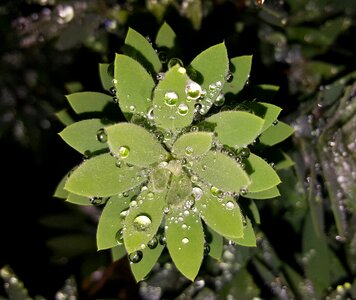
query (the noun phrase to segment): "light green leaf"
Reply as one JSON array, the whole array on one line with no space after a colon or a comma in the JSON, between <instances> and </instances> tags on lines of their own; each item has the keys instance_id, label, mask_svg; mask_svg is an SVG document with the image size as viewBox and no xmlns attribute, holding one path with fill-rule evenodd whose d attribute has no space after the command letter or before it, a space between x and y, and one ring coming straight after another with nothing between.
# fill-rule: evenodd
<instances>
[{"instance_id":1,"label":"light green leaf","mask_svg":"<svg viewBox=\"0 0 356 300\"><path fill-rule=\"evenodd\" d=\"M245 216L246 224L243 228L243 235L241 238L229 237L227 238L229 239L240 245L248 247L256 247L256 239L254 231L250 220L246 217Z\"/></svg>"},{"instance_id":2,"label":"light green leaf","mask_svg":"<svg viewBox=\"0 0 356 300\"><path fill-rule=\"evenodd\" d=\"M210 228L208 227L205 229L207 229L209 237L208 243L210 248L209 255L219 261L221 260L221 257L223 249L223 237L219 234Z\"/></svg>"},{"instance_id":3,"label":"light green leaf","mask_svg":"<svg viewBox=\"0 0 356 300\"><path fill-rule=\"evenodd\" d=\"M101 154L85 161L77 168L76 168L68 179L65 185L65 189L75 194L90 197L105 197L124 192L140 184L146 180L142 170L136 167L129 167L123 164L120 167L116 166L116 160L109 154Z\"/></svg>"},{"instance_id":4,"label":"light green leaf","mask_svg":"<svg viewBox=\"0 0 356 300\"><path fill-rule=\"evenodd\" d=\"M131 253L137 250L141 250L143 245L147 244L156 234L163 217L163 210L165 203L165 191L152 193L150 187L145 191L141 192L136 201L135 204L131 203L128 213L123 223L124 225L123 237L125 246L128 253Z\"/></svg>"},{"instance_id":5,"label":"light green leaf","mask_svg":"<svg viewBox=\"0 0 356 300\"><path fill-rule=\"evenodd\" d=\"M71 115L69 114L67 109L63 109L59 111L55 113L55 114L58 119L64 126L68 126L74 123L75 122Z\"/></svg>"},{"instance_id":6,"label":"light green leaf","mask_svg":"<svg viewBox=\"0 0 356 300\"><path fill-rule=\"evenodd\" d=\"M185 205L185 202L191 198L192 190L192 185L191 181L188 176L183 173L181 173L177 175L172 175L171 180L170 186L166 197L166 202L170 207L174 207L171 209L176 209L181 207Z\"/></svg>"},{"instance_id":7,"label":"light green leaf","mask_svg":"<svg viewBox=\"0 0 356 300\"><path fill-rule=\"evenodd\" d=\"M114 86L113 82L113 78L109 73L108 69L110 65L110 64L105 63L101 63L100 65L99 63L99 74L102 87L106 90L110 90L110 88Z\"/></svg>"},{"instance_id":8,"label":"light green leaf","mask_svg":"<svg viewBox=\"0 0 356 300\"><path fill-rule=\"evenodd\" d=\"M68 196L69 192L64 189L65 184L68 178L68 174L66 174L61 180L57 186L53 195L53 197L59 198L62 199L66 199Z\"/></svg>"},{"instance_id":9,"label":"light green leaf","mask_svg":"<svg viewBox=\"0 0 356 300\"><path fill-rule=\"evenodd\" d=\"M250 179L240 165L232 158L219 152L209 151L207 154L193 164L192 169L198 176L206 182L224 191L239 193L241 188L245 188L249 186L250 182Z\"/></svg>"},{"instance_id":10,"label":"light green leaf","mask_svg":"<svg viewBox=\"0 0 356 300\"><path fill-rule=\"evenodd\" d=\"M151 45L146 38L136 31L131 28L129 28L128 32L125 39L124 53L137 61L146 68L145 69L152 75L159 72L162 66L157 54ZM136 81L136 83L140 81Z\"/></svg>"},{"instance_id":11,"label":"light green leaf","mask_svg":"<svg viewBox=\"0 0 356 300\"><path fill-rule=\"evenodd\" d=\"M172 28L165 22L164 22L160 28L157 34L156 38L155 43L158 48L165 48L170 50L176 47L176 35Z\"/></svg>"},{"instance_id":12,"label":"light green leaf","mask_svg":"<svg viewBox=\"0 0 356 300\"><path fill-rule=\"evenodd\" d=\"M280 196L280 194L279 190L277 186L272 187L272 188L264 190L257 192L247 192L247 194L243 195L245 198L258 199L267 199L274 198Z\"/></svg>"},{"instance_id":13,"label":"light green leaf","mask_svg":"<svg viewBox=\"0 0 356 300\"><path fill-rule=\"evenodd\" d=\"M251 153L249 157L246 160L246 167L245 169L251 179L251 183L248 188L248 193L254 193L263 191L271 189L280 183L281 181L274 169L264 160L255 154Z\"/></svg>"},{"instance_id":14,"label":"light green leaf","mask_svg":"<svg viewBox=\"0 0 356 300\"><path fill-rule=\"evenodd\" d=\"M172 150L173 155L175 155L180 158L185 157L183 156L190 158L199 157L207 153L210 149L212 145L212 133L208 132L190 132L181 136L177 139L173 145Z\"/></svg>"},{"instance_id":15,"label":"light green leaf","mask_svg":"<svg viewBox=\"0 0 356 300\"><path fill-rule=\"evenodd\" d=\"M153 110L155 122L159 128L170 129L182 128L190 125L193 119L194 113L194 101L187 99L186 88L189 82L189 79L184 68L176 65L165 73L164 79L159 82L154 92L153 103L154 110Z\"/></svg>"},{"instance_id":16,"label":"light green leaf","mask_svg":"<svg viewBox=\"0 0 356 300\"><path fill-rule=\"evenodd\" d=\"M152 78L143 67L140 63L128 56L116 54L115 61L114 77L116 81L115 86L120 108L129 120L131 115L135 113L146 115L152 105L151 101L152 91L155 85L155 84Z\"/></svg>"},{"instance_id":17,"label":"light green leaf","mask_svg":"<svg viewBox=\"0 0 356 300\"><path fill-rule=\"evenodd\" d=\"M136 281L140 281L144 279L145 279L152 269L160 256L164 248L159 242L156 247L152 249L148 247L142 250L139 251L141 251L143 255L141 260L137 263L130 263L130 266L133 274L136 280ZM156 238L158 237L153 237Z\"/></svg>"},{"instance_id":18,"label":"light green leaf","mask_svg":"<svg viewBox=\"0 0 356 300\"><path fill-rule=\"evenodd\" d=\"M119 245L118 245L112 248L111 247L111 252L112 260L113 262L118 260L125 256L127 253L125 248L123 244Z\"/></svg>"},{"instance_id":19,"label":"light green leaf","mask_svg":"<svg viewBox=\"0 0 356 300\"><path fill-rule=\"evenodd\" d=\"M111 248L117 246L119 242L118 239L118 231L123 227L122 224L123 217L120 214L128 208L129 204L129 199L121 194L112 196L107 202L103 210L98 223L96 238L97 242L97 249L100 250Z\"/></svg>"},{"instance_id":20,"label":"light green leaf","mask_svg":"<svg viewBox=\"0 0 356 300\"><path fill-rule=\"evenodd\" d=\"M211 47L202 52L191 62L190 67L196 72L196 76L192 79L201 85L202 89L206 91L207 94L202 102L208 110L219 95L223 88L224 83L229 70L229 62L226 48L224 42Z\"/></svg>"},{"instance_id":21,"label":"light green leaf","mask_svg":"<svg viewBox=\"0 0 356 300\"><path fill-rule=\"evenodd\" d=\"M262 128L261 132L265 131L268 128L276 121L282 109L279 107L269 103L259 102L243 102L243 107L248 109L261 118L264 119L264 124Z\"/></svg>"},{"instance_id":22,"label":"light green leaf","mask_svg":"<svg viewBox=\"0 0 356 300\"><path fill-rule=\"evenodd\" d=\"M66 201L66 202L74 204L79 205L89 206L92 205L89 198L85 196L78 195L73 193L69 193L67 198Z\"/></svg>"},{"instance_id":23,"label":"light green leaf","mask_svg":"<svg viewBox=\"0 0 356 300\"><path fill-rule=\"evenodd\" d=\"M167 153L163 147L155 139L153 135L140 126L130 123L119 123L105 128L108 138L108 142L111 152L124 162L139 166L148 166L161 161L167 158Z\"/></svg>"},{"instance_id":24,"label":"light green leaf","mask_svg":"<svg viewBox=\"0 0 356 300\"><path fill-rule=\"evenodd\" d=\"M261 134L260 138L260 142L265 145L268 146L272 146L283 141L293 134L294 130L292 127L283 122L279 121L277 125L269 127L268 129Z\"/></svg>"},{"instance_id":25,"label":"light green leaf","mask_svg":"<svg viewBox=\"0 0 356 300\"><path fill-rule=\"evenodd\" d=\"M204 247L204 235L200 217L192 211L189 211L189 214L184 214L183 210L174 210L169 216L166 221L166 231L167 247L174 263L177 268L184 276L193 281L198 273L203 259Z\"/></svg>"},{"instance_id":26,"label":"light green leaf","mask_svg":"<svg viewBox=\"0 0 356 300\"><path fill-rule=\"evenodd\" d=\"M213 128L215 133L217 133L217 137L221 143L235 148L245 147L253 142L261 132L262 128L263 128L264 120L252 114L242 111L225 111L216 114L206 119L201 125L208 128Z\"/></svg>"},{"instance_id":27,"label":"light green leaf","mask_svg":"<svg viewBox=\"0 0 356 300\"><path fill-rule=\"evenodd\" d=\"M243 233L243 228L242 217L240 209L238 205L234 199L230 196L226 196L219 198L211 193L208 188L205 188L203 193L200 199L196 199L195 204L200 213L202 218L207 225L215 231L220 234L224 236L242 237Z\"/></svg>"},{"instance_id":28,"label":"light green leaf","mask_svg":"<svg viewBox=\"0 0 356 300\"><path fill-rule=\"evenodd\" d=\"M105 132L102 132L106 122L100 119L90 119L86 120L83 120L70 125L63 130L59 134L64 141L73 148L79 152L83 154L90 154L102 151L108 148L106 141L106 136ZM98 140L104 137L101 142Z\"/></svg>"},{"instance_id":29,"label":"light green leaf","mask_svg":"<svg viewBox=\"0 0 356 300\"><path fill-rule=\"evenodd\" d=\"M244 87L249 77L251 69L252 61L252 55L247 55L245 56L241 56L233 58L230 61L230 71L233 77L232 76L232 81L228 80L231 82L226 82L226 83L223 90L224 93L230 93L228 92L235 94L239 93Z\"/></svg>"},{"instance_id":30,"label":"light green leaf","mask_svg":"<svg viewBox=\"0 0 356 300\"><path fill-rule=\"evenodd\" d=\"M95 92L80 92L76 93L70 94L66 96L69 103L73 109L77 114L88 113L102 113L108 105L112 105L113 101L111 96L106 94Z\"/></svg>"}]
</instances>

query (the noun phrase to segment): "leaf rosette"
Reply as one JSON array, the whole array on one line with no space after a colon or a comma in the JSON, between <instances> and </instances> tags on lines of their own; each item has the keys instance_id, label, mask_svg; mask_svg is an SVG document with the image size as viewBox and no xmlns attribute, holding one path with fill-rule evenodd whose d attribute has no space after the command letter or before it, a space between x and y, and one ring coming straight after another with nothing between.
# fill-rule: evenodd
<instances>
[{"instance_id":1,"label":"leaf rosette","mask_svg":"<svg viewBox=\"0 0 356 300\"><path fill-rule=\"evenodd\" d=\"M171 41L176 39L173 30L165 23L157 35L156 44L168 51L162 63L149 42L133 29L129 30L125 41L124 54L117 54L111 71L112 65L99 65L103 88L109 88L109 93L80 92L66 96L69 102L79 117L79 121L69 125L59 134L70 146L86 156L85 160L61 181L55 195L72 203L83 205L103 205L97 231L97 242L98 250L111 248L115 260L128 253L133 273L137 280L143 280L151 270L165 248L182 274L193 281L197 275L205 255L220 259L224 239L245 246L255 246L256 242L252 224L259 221L257 208L252 216L249 212L254 205L253 199L273 198L279 195L278 186L280 180L274 168L252 150L259 152L287 138L293 132L287 124L276 126L275 122L281 110L276 105L251 101L239 106L243 109L229 110L219 109L225 100L225 93L238 93L243 87L251 67L251 56L245 56L232 59L233 70L229 71L229 61L224 43L213 46L202 52L187 66L175 57L166 57L175 52ZM127 122L116 122L115 114L120 108ZM258 138L263 142L259 148L256 142Z\"/></svg>"}]
</instances>

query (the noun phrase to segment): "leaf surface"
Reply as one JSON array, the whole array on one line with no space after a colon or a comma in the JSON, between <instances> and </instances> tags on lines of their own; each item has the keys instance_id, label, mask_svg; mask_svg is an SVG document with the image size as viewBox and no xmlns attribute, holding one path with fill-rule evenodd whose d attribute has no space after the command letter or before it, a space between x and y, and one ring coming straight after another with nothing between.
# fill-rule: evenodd
<instances>
[{"instance_id":1,"label":"leaf surface","mask_svg":"<svg viewBox=\"0 0 356 300\"><path fill-rule=\"evenodd\" d=\"M246 196L245 194L244 196L245 198L256 199L267 199L274 198L280 196L280 194L279 190L277 186L275 186L269 189L263 190L259 192L247 192Z\"/></svg>"},{"instance_id":2,"label":"leaf surface","mask_svg":"<svg viewBox=\"0 0 356 300\"><path fill-rule=\"evenodd\" d=\"M111 87L115 86L114 85L112 81L113 79L112 75L110 75L108 69L110 65L111 64L104 63L100 63L99 66L99 73L101 84L103 88L104 89L109 91Z\"/></svg>"},{"instance_id":3,"label":"leaf surface","mask_svg":"<svg viewBox=\"0 0 356 300\"><path fill-rule=\"evenodd\" d=\"M173 145L172 149L172 153L178 157L181 158L185 156L188 157L198 157L207 153L210 149L212 145L212 133L208 132L191 132L183 135L178 138Z\"/></svg>"},{"instance_id":4,"label":"leaf surface","mask_svg":"<svg viewBox=\"0 0 356 300\"><path fill-rule=\"evenodd\" d=\"M210 248L209 255L219 261L221 260L221 257L223 249L223 237L219 234L210 228L207 228L208 233L210 237L209 246Z\"/></svg>"},{"instance_id":5,"label":"leaf surface","mask_svg":"<svg viewBox=\"0 0 356 300\"><path fill-rule=\"evenodd\" d=\"M256 247L256 239L254 231L250 220L246 217L245 216L246 224L243 228L243 236L239 238L232 237L228 237L229 239L233 241L239 245L249 247Z\"/></svg>"},{"instance_id":6,"label":"leaf surface","mask_svg":"<svg viewBox=\"0 0 356 300\"><path fill-rule=\"evenodd\" d=\"M241 56L230 59L230 71L232 75L233 76L231 81L226 83L223 90L225 94L230 92L234 94L236 94L240 92L244 87L249 77L251 69L252 61L252 57L251 55L247 55L245 56Z\"/></svg>"},{"instance_id":7,"label":"leaf surface","mask_svg":"<svg viewBox=\"0 0 356 300\"><path fill-rule=\"evenodd\" d=\"M268 129L261 134L260 138L260 142L265 145L268 146L272 146L283 141L293 134L294 130L292 127L283 122L279 121L277 125L269 127Z\"/></svg>"},{"instance_id":8,"label":"leaf surface","mask_svg":"<svg viewBox=\"0 0 356 300\"><path fill-rule=\"evenodd\" d=\"M73 109L77 114L88 113L102 113L108 105L112 104L112 96L103 93L93 92L78 92L76 93L70 94L66 96L69 103Z\"/></svg>"}]
</instances>

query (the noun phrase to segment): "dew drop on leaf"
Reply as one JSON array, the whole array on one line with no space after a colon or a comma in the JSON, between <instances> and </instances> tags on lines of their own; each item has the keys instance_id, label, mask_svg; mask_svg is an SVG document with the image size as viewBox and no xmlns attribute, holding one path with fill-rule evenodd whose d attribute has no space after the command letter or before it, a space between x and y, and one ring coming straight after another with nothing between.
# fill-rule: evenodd
<instances>
[{"instance_id":1,"label":"dew drop on leaf","mask_svg":"<svg viewBox=\"0 0 356 300\"><path fill-rule=\"evenodd\" d=\"M209 254L210 250L210 245L209 244L205 244L204 247L204 255L205 255Z\"/></svg>"},{"instance_id":2,"label":"dew drop on leaf","mask_svg":"<svg viewBox=\"0 0 356 300\"><path fill-rule=\"evenodd\" d=\"M199 179L197 175L192 175L191 178L190 177L192 183L194 183L198 182Z\"/></svg>"},{"instance_id":3,"label":"dew drop on leaf","mask_svg":"<svg viewBox=\"0 0 356 300\"><path fill-rule=\"evenodd\" d=\"M184 244L188 244L189 243L189 239L185 237L182 239L182 243Z\"/></svg>"},{"instance_id":4,"label":"dew drop on leaf","mask_svg":"<svg viewBox=\"0 0 356 300\"><path fill-rule=\"evenodd\" d=\"M137 263L141 261L143 257L143 255L142 251L139 250L129 254L129 259L131 263Z\"/></svg>"},{"instance_id":5,"label":"dew drop on leaf","mask_svg":"<svg viewBox=\"0 0 356 300\"><path fill-rule=\"evenodd\" d=\"M225 97L224 94L220 93L214 102L214 105L219 107L220 106L224 105L225 101Z\"/></svg>"},{"instance_id":6,"label":"dew drop on leaf","mask_svg":"<svg viewBox=\"0 0 356 300\"><path fill-rule=\"evenodd\" d=\"M136 230L141 231L145 231L149 229L152 223L151 219L146 215L139 215L133 220L133 224Z\"/></svg>"},{"instance_id":7,"label":"dew drop on leaf","mask_svg":"<svg viewBox=\"0 0 356 300\"><path fill-rule=\"evenodd\" d=\"M150 191L150 192L147 193L147 197L150 201L151 200L154 198L154 193Z\"/></svg>"},{"instance_id":8,"label":"dew drop on leaf","mask_svg":"<svg viewBox=\"0 0 356 300\"><path fill-rule=\"evenodd\" d=\"M158 241L157 237L153 237L147 244L148 248L150 249L154 249L156 248L158 244Z\"/></svg>"},{"instance_id":9,"label":"dew drop on leaf","mask_svg":"<svg viewBox=\"0 0 356 300\"><path fill-rule=\"evenodd\" d=\"M166 245L166 237L162 235L161 235L159 239L159 243L162 245Z\"/></svg>"},{"instance_id":10,"label":"dew drop on leaf","mask_svg":"<svg viewBox=\"0 0 356 300\"><path fill-rule=\"evenodd\" d=\"M170 212L170 208L169 207L165 207L163 210L164 213L167 214Z\"/></svg>"},{"instance_id":11,"label":"dew drop on leaf","mask_svg":"<svg viewBox=\"0 0 356 300\"><path fill-rule=\"evenodd\" d=\"M110 93L114 96L115 96L117 91L115 87L111 87L109 90Z\"/></svg>"},{"instance_id":12,"label":"dew drop on leaf","mask_svg":"<svg viewBox=\"0 0 356 300\"><path fill-rule=\"evenodd\" d=\"M120 213L120 219L123 220L125 219L128 214L128 209L124 210Z\"/></svg>"},{"instance_id":13,"label":"dew drop on leaf","mask_svg":"<svg viewBox=\"0 0 356 300\"><path fill-rule=\"evenodd\" d=\"M129 147L125 146L120 146L119 149L119 156L122 158L127 158L129 155L130 151Z\"/></svg>"},{"instance_id":14,"label":"dew drop on leaf","mask_svg":"<svg viewBox=\"0 0 356 300\"><path fill-rule=\"evenodd\" d=\"M102 143L106 143L107 141L107 135L104 129L102 128L98 130L96 134L97 140Z\"/></svg>"},{"instance_id":15,"label":"dew drop on leaf","mask_svg":"<svg viewBox=\"0 0 356 300\"><path fill-rule=\"evenodd\" d=\"M183 66L183 62L178 58L171 58L168 62L167 66L168 66L169 69L173 67L178 64L178 65Z\"/></svg>"},{"instance_id":16,"label":"dew drop on leaf","mask_svg":"<svg viewBox=\"0 0 356 300\"><path fill-rule=\"evenodd\" d=\"M153 108L149 109L149 110L147 114L147 118L150 120L153 120L154 118L154 109Z\"/></svg>"},{"instance_id":17,"label":"dew drop on leaf","mask_svg":"<svg viewBox=\"0 0 356 300\"><path fill-rule=\"evenodd\" d=\"M230 83L231 81L232 83L233 78L233 74L230 72L229 72L226 77L226 81Z\"/></svg>"},{"instance_id":18,"label":"dew drop on leaf","mask_svg":"<svg viewBox=\"0 0 356 300\"><path fill-rule=\"evenodd\" d=\"M240 194L242 195L246 195L248 191L248 189L243 187L243 188L240 189Z\"/></svg>"},{"instance_id":19,"label":"dew drop on leaf","mask_svg":"<svg viewBox=\"0 0 356 300\"><path fill-rule=\"evenodd\" d=\"M199 131L199 128L196 126L192 126L190 130L191 132L195 132Z\"/></svg>"},{"instance_id":20,"label":"dew drop on leaf","mask_svg":"<svg viewBox=\"0 0 356 300\"><path fill-rule=\"evenodd\" d=\"M122 229L118 230L115 236L116 241L118 245L122 245L123 243L123 229L121 228Z\"/></svg>"},{"instance_id":21,"label":"dew drop on leaf","mask_svg":"<svg viewBox=\"0 0 356 300\"><path fill-rule=\"evenodd\" d=\"M185 205L185 208L189 209L193 207L195 203L195 200L194 199L190 199L186 201L184 207Z\"/></svg>"},{"instance_id":22,"label":"dew drop on leaf","mask_svg":"<svg viewBox=\"0 0 356 300\"><path fill-rule=\"evenodd\" d=\"M247 148L242 148L238 154L240 157L244 158L248 158L250 156L250 152L249 148L245 147Z\"/></svg>"},{"instance_id":23,"label":"dew drop on leaf","mask_svg":"<svg viewBox=\"0 0 356 300\"><path fill-rule=\"evenodd\" d=\"M232 210L234 207L234 203L231 201L229 201L225 204L225 208L228 210Z\"/></svg>"},{"instance_id":24,"label":"dew drop on leaf","mask_svg":"<svg viewBox=\"0 0 356 300\"><path fill-rule=\"evenodd\" d=\"M183 103L179 105L178 108L178 114L182 116L185 116L188 112L189 109L187 105Z\"/></svg>"},{"instance_id":25,"label":"dew drop on leaf","mask_svg":"<svg viewBox=\"0 0 356 300\"><path fill-rule=\"evenodd\" d=\"M160 72L156 75L156 79L159 81L163 80L165 76L165 73L164 72Z\"/></svg>"},{"instance_id":26,"label":"dew drop on leaf","mask_svg":"<svg viewBox=\"0 0 356 300\"><path fill-rule=\"evenodd\" d=\"M193 187L192 192L192 194L196 201L199 201L201 198L203 194L203 192L201 188L199 187Z\"/></svg>"},{"instance_id":27,"label":"dew drop on leaf","mask_svg":"<svg viewBox=\"0 0 356 300\"><path fill-rule=\"evenodd\" d=\"M91 204L95 206L97 206L101 204L102 204L103 200L102 198L98 197L93 197L89 198Z\"/></svg>"},{"instance_id":28,"label":"dew drop on leaf","mask_svg":"<svg viewBox=\"0 0 356 300\"><path fill-rule=\"evenodd\" d=\"M185 154L189 156L193 154L193 147L189 146L188 145L185 149Z\"/></svg>"},{"instance_id":29,"label":"dew drop on leaf","mask_svg":"<svg viewBox=\"0 0 356 300\"><path fill-rule=\"evenodd\" d=\"M212 186L210 190L212 195L215 197L217 197L221 198L223 195L223 191L222 191L216 187L214 186Z\"/></svg>"},{"instance_id":30,"label":"dew drop on leaf","mask_svg":"<svg viewBox=\"0 0 356 300\"><path fill-rule=\"evenodd\" d=\"M188 100L196 100L201 96L202 90L201 86L197 83L193 81L190 81L186 87L185 91Z\"/></svg>"},{"instance_id":31,"label":"dew drop on leaf","mask_svg":"<svg viewBox=\"0 0 356 300\"><path fill-rule=\"evenodd\" d=\"M275 126L277 125L279 121L276 119L277 120L273 121L272 125Z\"/></svg>"},{"instance_id":32,"label":"dew drop on leaf","mask_svg":"<svg viewBox=\"0 0 356 300\"><path fill-rule=\"evenodd\" d=\"M167 63L168 59L168 56L166 52L164 51L160 51L158 54L159 60L160 58L161 63Z\"/></svg>"},{"instance_id":33,"label":"dew drop on leaf","mask_svg":"<svg viewBox=\"0 0 356 300\"><path fill-rule=\"evenodd\" d=\"M118 103L118 97L114 96L113 98L113 102L116 103Z\"/></svg>"},{"instance_id":34,"label":"dew drop on leaf","mask_svg":"<svg viewBox=\"0 0 356 300\"><path fill-rule=\"evenodd\" d=\"M164 98L165 104L169 106L173 106L177 104L178 100L178 94L175 92L166 92L164 96Z\"/></svg>"}]
</instances>

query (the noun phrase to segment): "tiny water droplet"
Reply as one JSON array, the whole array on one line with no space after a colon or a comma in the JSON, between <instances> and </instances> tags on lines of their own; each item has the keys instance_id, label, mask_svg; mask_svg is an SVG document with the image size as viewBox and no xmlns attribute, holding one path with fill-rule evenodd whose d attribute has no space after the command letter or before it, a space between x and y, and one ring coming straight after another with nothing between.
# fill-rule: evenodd
<instances>
[{"instance_id":1,"label":"tiny water droplet","mask_svg":"<svg viewBox=\"0 0 356 300\"><path fill-rule=\"evenodd\" d=\"M170 212L170 208L168 207L164 207L163 211L166 215L167 214Z\"/></svg>"},{"instance_id":2,"label":"tiny water droplet","mask_svg":"<svg viewBox=\"0 0 356 300\"><path fill-rule=\"evenodd\" d=\"M187 105L183 103L179 105L178 108L178 113L179 115L184 116L188 113L189 109Z\"/></svg>"},{"instance_id":3,"label":"tiny water droplet","mask_svg":"<svg viewBox=\"0 0 356 300\"><path fill-rule=\"evenodd\" d=\"M246 187L242 187L240 190L240 193L242 196L246 195L248 191Z\"/></svg>"},{"instance_id":4,"label":"tiny water droplet","mask_svg":"<svg viewBox=\"0 0 356 300\"><path fill-rule=\"evenodd\" d=\"M178 100L178 94L175 92L166 92L164 96L164 98L165 104L169 106L173 106L177 104Z\"/></svg>"},{"instance_id":5,"label":"tiny water droplet","mask_svg":"<svg viewBox=\"0 0 356 300\"><path fill-rule=\"evenodd\" d=\"M150 201L151 200L154 198L154 193L150 191L150 192L147 193L147 197Z\"/></svg>"},{"instance_id":6,"label":"tiny water droplet","mask_svg":"<svg viewBox=\"0 0 356 300\"><path fill-rule=\"evenodd\" d=\"M218 107L224 105L225 101L225 98L224 94L220 93L214 102L214 105Z\"/></svg>"},{"instance_id":7,"label":"tiny water droplet","mask_svg":"<svg viewBox=\"0 0 356 300\"><path fill-rule=\"evenodd\" d=\"M195 132L199 131L199 128L196 126L192 126L190 130L191 132Z\"/></svg>"},{"instance_id":8,"label":"tiny water droplet","mask_svg":"<svg viewBox=\"0 0 356 300\"><path fill-rule=\"evenodd\" d=\"M141 214L143 215L139 215L133 220L133 224L136 230L141 231L145 231L149 229L152 223L151 219L146 215L145 215Z\"/></svg>"},{"instance_id":9,"label":"tiny water droplet","mask_svg":"<svg viewBox=\"0 0 356 300\"><path fill-rule=\"evenodd\" d=\"M158 244L158 241L157 237L153 237L147 244L148 248L150 249L154 249L156 248Z\"/></svg>"},{"instance_id":10,"label":"tiny water droplet","mask_svg":"<svg viewBox=\"0 0 356 300\"><path fill-rule=\"evenodd\" d=\"M186 74L186 69L183 67L179 67L178 69L178 73L182 74Z\"/></svg>"},{"instance_id":11,"label":"tiny water droplet","mask_svg":"<svg viewBox=\"0 0 356 300\"><path fill-rule=\"evenodd\" d=\"M204 255L206 255L210 253L210 245L209 244L205 244L204 247Z\"/></svg>"},{"instance_id":12,"label":"tiny water droplet","mask_svg":"<svg viewBox=\"0 0 356 300\"><path fill-rule=\"evenodd\" d=\"M216 187L214 186L212 186L210 190L212 195L215 197L217 197L221 198L223 195L223 191L222 191Z\"/></svg>"},{"instance_id":13,"label":"tiny water droplet","mask_svg":"<svg viewBox=\"0 0 356 300\"><path fill-rule=\"evenodd\" d=\"M234 77L232 73L231 72L227 72L229 73L226 75L226 81L230 83L231 82L232 82Z\"/></svg>"},{"instance_id":14,"label":"tiny water droplet","mask_svg":"<svg viewBox=\"0 0 356 300\"><path fill-rule=\"evenodd\" d=\"M123 243L123 229L121 228L122 229L118 230L115 236L116 241L118 245L122 245Z\"/></svg>"},{"instance_id":15,"label":"tiny water droplet","mask_svg":"<svg viewBox=\"0 0 356 300\"><path fill-rule=\"evenodd\" d=\"M182 239L182 243L184 244L188 244L189 243L189 239L185 237Z\"/></svg>"},{"instance_id":16,"label":"tiny water droplet","mask_svg":"<svg viewBox=\"0 0 356 300\"><path fill-rule=\"evenodd\" d=\"M103 203L103 198L99 197L93 197L89 198L91 204L95 206L97 206Z\"/></svg>"},{"instance_id":17,"label":"tiny water droplet","mask_svg":"<svg viewBox=\"0 0 356 300\"><path fill-rule=\"evenodd\" d=\"M273 121L272 125L275 126L277 125L279 121L276 119L277 120Z\"/></svg>"},{"instance_id":18,"label":"tiny water droplet","mask_svg":"<svg viewBox=\"0 0 356 300\"><path fill-rule=\"evenodd\" d=\"M130 113L131 112L135 112L136 111L136 107L133 105L129 106Z\"/></svg>"},{"instance_id":19,"label":"tiny water droplet","mask_svg":"<svg viewBox=\"0 0 356 300\"><path fill-rule=\"evenodd\" d=\"M197 83L193 81L190 81L186 87L185 91L186 93L188 101L189 100L196 100L201 96L202 90L201 86Z\"/></svg>"},{"instance_id":20,"label":"tiny water droplet","mask_svg":"<svg viewBox=\"0 0 356 300\"><path fill-rule=\"evenodd\" d=\"M167 63L168 59L168 56L166 52L164 51L160 51L158 54L158 56L161 62L161 63L165 64L163 63Z\"/></svg>"},{"instance_id":21,"label":"tiny water droplet","mask_svg":"<svg viewBox=\"0 0 356 300\"><path fill-rule=\"evenodd\" d=\"M143 255L142 251L139 250L129 254L129 259L131 263L137 263L141 261L143 257Z\"/></svg>"},{"instance_id":22,"label":"tiny water droplet","mask_svg":"<svg viewBox=\"0 0 356 300\"><path fill-rule=\"evenodd\" d=\"M128 214L128 209L124 210L120 213L120 219L123 220L125 219Z\"/></svg>"},{"instance_id":23,"label":"tiny water droplet","mask_svg":"<svg viewBox=\"0 0 356 300\"><path fill-rule=\"evenodd\" d=\"M201 188L199 187L193 187L192 192L192 194L196 201L199 201L201 198L203 194L203 192Z\"/></svg>"},{"instance_id":24,"label":"tiny water droplet","mask_svg":"<svg viewBox=\"0 0 356 300\"><path fill-rule=\"evenodd\" d=\"M154 109L152 108L150 108L147 114L147 118L150 120L153 120L154 118Z\"/></svg>"},{"instance_id":25,"label":"tiny water droplet","mask_svg":"<svg viewBox=\"0 0 356 300\"><path fill-rule=\"evenodd\" d=\"M179 66L183 66L183 62L178 58L171 58L168 62L169 63L167 65L169 70L171 68L178 64Z\"/></svg>"},{"instance_id":26,"label":"tiny water droplet","mask_svg":"<svg viewBox=\"0 0 356 300\"><path fill-rule=\"evenodd\" d=\"M116 103L118 103L118 97L116 96L113 97L113 102Z\"/></svg>"},{"instance_id":27,"label":"tiny water droplet","mask_svg":"<svg viewBox=\"0 0 356 300\"><path fill-rule=\"evenodd\" d=\"M165 75L165 73L164 72L160 72L156 75L156 79L159 81L164 79Z\"/></svg>"},{"instance_id":28,"label":"tiny water droplet","mask_svg":"<svg viewBox=\"0 0 356 300\"><path fill-rule=\"evenodd\" d=\"M227 210L231 210L234 209L235 206L233 202L232 201L228 201L225 205L225 207Z\"/></svg>"},{"instance_id":29,"label":"tiny water droplet","mask_svg":"<svg viewBox=\"0 0 356 300\"><path fill-rule=\"evenodd\" d=\"M102 143L106 143L107 141L107 135L104 128L102 128L98 130L96 134L97 140Z\"/></svg>"},{"instance_id":30,"label":"tiny water droplet","mask_svg":"<svg viewBox=\"0 0 356 300\"><path fill-rule=\"evenodd\" d=\"M250 156L250 152L249 148L245 147L247 148L243 148L239 151L238 155L242 158L248 158Z\"/></svg>"},{"instance_id":31,"label":"tiny water droplet","mask_svg":"<svg viewBox=\"0 0 356 300\"><path fill-rule=\"evenodd\" d=\"M122 158L127 158L129 156L130 152L130 151L129 147L125 146L120 146L119 149L119 156Z\"/></svg>"},{"instance_id":32,"label":"tiny water droplet","mask_svg":"<svg viewBox=\"0 0 356 300\"><path fill-rule=\"evenodd\" d=\"M186 201L184 206L186 206L184 207L188 209L192 208L195 204L195 200L194 199L190 199Z\"/></svg>"},{"instance_id":33,"label":"tiny water droplet","mask_svg":"<svg viewBox=\"0 0 356 300\"><path fill-rule=\"evenodd\" d=\"M189 146L188 145L185 149L185 154L189 156L192 155L194 150L193 151L193 147Z\"/></svg>"},{"instance_id":34,"label":"tiny water droplet","mask_svg":"<svg viewBox=\"0 0 356 300\"><path fill-rule=\"evenodd\" d=\"M192 183L194 183L198 182L199 178L197 175L192 175L191 178L190 177Z\"/></svg>"},{"instance_id":35,"label":"tiny water droplet","mask_svg":"<svg viewBox=\"0 0 356 300\"><path fill-rule=\"evenodd\" d=\"M115 87L111 87L109 90L110 93L114 96L115 96L117 91Z\"/></svg>"},{"instance_id":36,"label":"tiny water droplet","mask_svg":"<svg viewBox=\"0 0 356 300\"><path fill-rule=\"evenodd\" d=\"M165 244L166 246L166 237L163 235L161 235L159 239L159 243L164 246Z\"/></svg>"}]
</instances>

